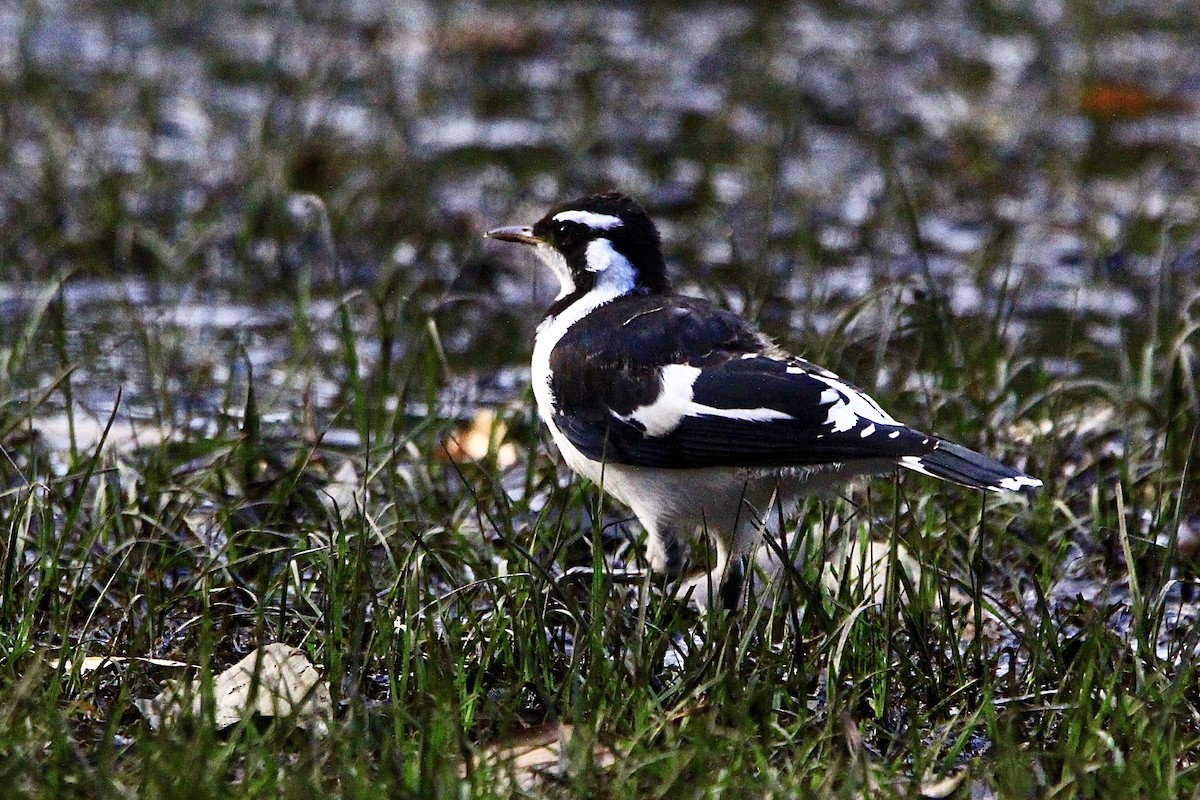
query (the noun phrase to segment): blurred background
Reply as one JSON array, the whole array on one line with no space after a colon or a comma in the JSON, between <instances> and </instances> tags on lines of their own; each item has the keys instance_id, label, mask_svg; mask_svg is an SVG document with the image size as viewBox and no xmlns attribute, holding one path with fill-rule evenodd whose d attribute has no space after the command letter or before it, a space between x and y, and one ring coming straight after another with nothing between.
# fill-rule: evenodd
<instances>
[{"instance_id":1,"label":"blurred background","mask_svg":"<svg viewBox=\"0 0 1200 800\"><path fill-rule=\"evenodd\" d=\"M1121 373L1120 351L1184 311L1199 272L1200 32L1191 0L1122 3L1001 0L721 3L237 2L204 3L7 2L0 6L0 304L10 347L33 314L60 309L62 337L36 337L3 375L9 392L45 384L47 374L72 363L79 407L107 415L119 388L173 424L226 403L230 378L250 366L273 376L275 410L335 404L347 381L345 360L321 361L342 346L335 310L349 308L362 372L384 377L432 343L447 378L501 383L500 398L519 390L533 326L556 288L522 254L482 241L487 227L535 220L552 204L590 190L619 188L640 198L662 226L669 263L680 287L751 314L786 343L813 356L867 364L854 377L884 392L913 389L913 377L889 373L885 342L904 308L923 302L958 325L958 338L1020 349L1049 377Z\"/></svg>"}]
</instances>

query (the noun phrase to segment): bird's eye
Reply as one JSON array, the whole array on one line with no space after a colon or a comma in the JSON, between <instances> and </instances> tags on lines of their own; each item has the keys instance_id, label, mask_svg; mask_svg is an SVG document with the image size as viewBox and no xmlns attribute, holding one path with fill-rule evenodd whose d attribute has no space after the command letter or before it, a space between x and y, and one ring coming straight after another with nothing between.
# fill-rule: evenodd
<instances>
[{"instance_id":1,"label":"bird's eye","mask_svg":"<svg viewBox=\"0 0 1200 800\"><path fill-rule=\"evenodd\" d=\"M578 238L578 226L565 222L560 222L556 229L556 237L562 247L570 246L576 242Z\"/></svg>"}]
</instances>

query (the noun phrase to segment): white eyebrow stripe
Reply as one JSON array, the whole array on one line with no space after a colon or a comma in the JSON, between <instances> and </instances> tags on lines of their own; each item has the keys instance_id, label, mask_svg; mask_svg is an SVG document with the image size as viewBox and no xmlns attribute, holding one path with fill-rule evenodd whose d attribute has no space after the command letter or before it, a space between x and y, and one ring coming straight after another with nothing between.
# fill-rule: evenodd
<instances>
[{"instance_id":1,"label":"white eyebrow stripe","mask_svg":"<svg viewBox=\"0 0 1200 800\"><path fill-rule=\"evenodd\" d=\"M552 218L556 221L571 221L581 223L595 230L606 230L622 226L623 222L619 217L579 210L567 210L559 213Z\"/></svg>"}]
</instances>

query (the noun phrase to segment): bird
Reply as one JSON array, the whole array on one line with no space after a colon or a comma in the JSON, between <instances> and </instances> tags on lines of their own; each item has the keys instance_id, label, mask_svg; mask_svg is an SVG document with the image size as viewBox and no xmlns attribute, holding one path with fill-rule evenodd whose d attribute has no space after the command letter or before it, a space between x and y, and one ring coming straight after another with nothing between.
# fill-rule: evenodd
<instances>
[{"instance_id":1,"label":"bird","mask_svg":"<svg viewBox=\"0 0 1200 800\"><path fill-rule=\"evenodd\" d=\"M632 510L646 532L646 559L652 570L680 579L691 543L708 540L715 550L714 582L724 607L736 608L744 576L742 561L756 543L772 504L790 510L806 495L828 492L859 476L890 473L903 468L968 487L999 492L1029 492L1042 486L1042 481L980 453L900 423L863 390L821 366L785 351L747 319L704 300L672 292L657 227L642 206L623 192L589 194L558 205L533 224L501 227L486 231L486 238L530 246L559 281L560 290L536 329L530 377L537 410L568 467Z\"/></svg>"}]
</instances>

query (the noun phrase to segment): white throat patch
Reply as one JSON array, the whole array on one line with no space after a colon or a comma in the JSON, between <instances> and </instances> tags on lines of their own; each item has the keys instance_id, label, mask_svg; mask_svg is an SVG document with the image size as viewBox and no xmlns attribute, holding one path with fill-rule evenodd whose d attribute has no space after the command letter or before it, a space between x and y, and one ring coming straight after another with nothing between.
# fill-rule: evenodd
<instances>
[{"instance_id":1,"label":"white throat patch","mask_svg":"<svg viewBox=\"0 0 1200 800\"><path fill-rule=\"evenodd\" d=\"M560 282L560 291L556 298L556 300L568 295L574 291L576 287L567 262L560 252L549 244L539 243L536 247L536 253L551 270Z\"/></svg>"}]
</instances>

